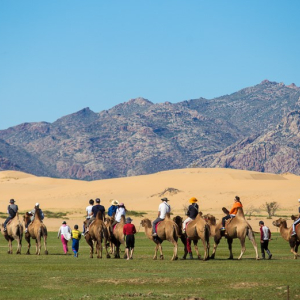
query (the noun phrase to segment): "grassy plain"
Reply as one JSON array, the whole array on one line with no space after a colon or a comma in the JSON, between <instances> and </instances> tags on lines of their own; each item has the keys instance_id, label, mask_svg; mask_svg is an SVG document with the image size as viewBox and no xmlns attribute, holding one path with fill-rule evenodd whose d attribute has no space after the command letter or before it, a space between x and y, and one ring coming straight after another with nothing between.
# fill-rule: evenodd
<instances>
[{"instance_id":1,"label":"grassy plain","mask_svg":"<svg viewBox=\"0 0 300 300\"><path fill-rule=\"evenodd\" d=\"M7 255L7 242L1 236L0 245L0 258L1 274L0 299L165 299L183 299L187 298L208 299L287 299L287 288L289 284L290 294L290 299L300 299L300 288L297 270L299 268L300 260L294 260L290 253L288 244L275 233L270 244L270 249L273 254L273 259L256 261L254 257L254 250L248 241L247 250L242 260L227 260L228 254L226 241L222 240L218 249L216 259L207 261L187 260L170 261L172 250L171 243L164 242L165 261L153 261L154 244L145 237L144 233L140 232L136 237L136 248L134 259L129 261L122 259L89 259L89 249L84 239L81 240L79 258L72 257L71 250L69 255L63 255L62 246L55 233L51 232L48 239L49 256L24 255L27 246L25 241L23 241L22 255ZM234 256L237 257L240 251L239 241L235 240L233 244ZM182 257L182 246L180 241L179 256ZM14 252L16 247L14 242Z\"/></svg>"}]
</instances>

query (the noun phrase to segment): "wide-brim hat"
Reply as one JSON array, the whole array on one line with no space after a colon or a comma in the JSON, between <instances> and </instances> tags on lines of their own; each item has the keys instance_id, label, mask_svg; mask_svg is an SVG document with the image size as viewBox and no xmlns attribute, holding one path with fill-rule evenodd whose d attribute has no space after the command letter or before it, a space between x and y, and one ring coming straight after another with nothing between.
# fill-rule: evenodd
<instances>
[{"instance_id":1,"label":"wide-brim hat","mask_svg":"<svg viewBox=\"0 0 300 300\"><path fill-rule=\"evenodd\" d=\"M130 217L127 217L126 219L126 223L129 223L133 221Z\"/></svg>"},{"instance_id":2,"label":"wide-brim hat","mask_svg":"<svg viewBox=\"0 0 300 300\"><path fill-rule=\"evenodd\" d=\"M119 204L118 200L115 200L115 199L111 201L111 204L115 206L119 205Z\"/></svg>"},{"instance_id":3,"label":"wide-brim hat","mask_svg":"<svg viewBox=\"0 0 300 300\"><path fill-rule=\"evenodd\" d=\"M191 198L190 198L189 202L191 203L195 203L199 201L194 197L193 197Z\"/></svg>"},{"instance_id":4,"label":"wide-brim hat","mask_svg":"<svg viewBox=\"0 0 300 300\"><path fill-rule=\"evenodd\" d=\"M165 201L169 201L169 199L167 198L163 198L160 200Z\"/></svg>"}]
</instances>

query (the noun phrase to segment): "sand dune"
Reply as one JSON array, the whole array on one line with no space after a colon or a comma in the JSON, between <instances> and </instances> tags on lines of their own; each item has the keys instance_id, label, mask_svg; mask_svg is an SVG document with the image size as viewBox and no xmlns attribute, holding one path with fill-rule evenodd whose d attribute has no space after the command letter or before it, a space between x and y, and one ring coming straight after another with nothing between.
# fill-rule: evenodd
<instances>
[{"instance_id":1,"label":"sand dune","mask_svg":"<svg viewBox=\"0 0 300 300\"><path fill-rule=\"evenodd\" d=\"M144 211L151 220L156 216L160 199L164 196L168 197L174 213L182 215L184 206L188 205L188 199L193 196L199 200L200 209L205 213L210 212L219 218L223 216L221 209L224 206L230 209L235 195L239 195L246 211L252 205L257 208L266 202L277 201L281 207L279 214L288 215L298 212L298 198L300 198L300 177L289 173L280 175L229 169L181 169L177 170L167 171L149 175L103 180L88 182L77 180L45 178L14 171L0 171L0 211L5 213L10 198L14 198L21 212L25 212L33 207L36 202L40 203L43 210L68 212L69 225L80 224L84 218L85 210L89 199L101 198L101 202L107 209L112 198L125 203L127 210ZM57 230L62 220L53 219L44 220L50 230ZM253 218L253 227L256 228L257 218ZM138 225L140 218L135 218L134 223ZM261 214L265 214L262 210Z\"/></svg>"}]
</instances>

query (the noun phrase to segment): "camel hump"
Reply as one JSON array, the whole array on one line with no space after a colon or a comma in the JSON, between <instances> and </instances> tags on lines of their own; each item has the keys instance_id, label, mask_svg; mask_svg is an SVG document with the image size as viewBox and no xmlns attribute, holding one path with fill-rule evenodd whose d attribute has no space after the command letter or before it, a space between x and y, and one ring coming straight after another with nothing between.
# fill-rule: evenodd
<instances>
[{"instance_id":1,"label":"camel hump","mask_svg":"<svg viewBox=\"0 0 300 300\"><path fill-rule=\"evenodd\" d=\"M125 215L121 215L121 218L120 223L125 224Z\"/></svg>"},{"instance_id":2,"label":"camel hump","mask_svg":"<svg viewBox=\"0 0 300 300\"><path fill-rule=\"evenodd\" d=\"M166 214L165 219L170 219L170 212L169 212L167 213Z\"/></svg>"}]
</instances>

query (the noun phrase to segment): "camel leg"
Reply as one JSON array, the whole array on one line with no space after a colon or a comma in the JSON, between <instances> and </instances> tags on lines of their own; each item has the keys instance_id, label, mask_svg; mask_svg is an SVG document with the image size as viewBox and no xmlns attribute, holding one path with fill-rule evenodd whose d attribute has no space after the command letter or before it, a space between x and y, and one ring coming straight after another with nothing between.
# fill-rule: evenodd
<instances>
[{"instance_id":1,"label":"camel leg","mask_svg":"<svg viewBox=\"0 0 300 300\"><path fill-rule=\"evenodd\" d=\"M94 244L92 240L89 235L86 235L86 241L87 243L90 247L90 258L93 258L94 248ZM90 238L87 238L88 237Z\"/></svg>"},{"instance_id":2,"label":"camel leg","mask_svg":"<svg viewBox=\"0 0 300 300\"><path fill-rule=\"evenodd\" d=\"M45 252L44 250L45 255L48 255L47 244L47 236L45 236L43 237L44 241L44 246Z\"/></svg>"},{"instance_id":3,"label":"camel leg","mask_svg":"<svg viewBox=\"0 0 300 300\"><path fill-rule=\"evenodd\" d=\"M173 255L171 259L171 261L179 259L178 258L177 253L178 249L178 245L176 241L174 240L172 241L171 241L174 247L173 251Z\"/></svg>"},{"instance_id":4,"label":"camel leg","mask_svg":"<svg viewBox=\"0 0 300 300\"><path fill-rule=\"evenodd\" d=\"M25 240L26 240L28 244L28 248L26 254L26 255L30 255L30 248L31 246L30 237L28 234L27 238L25 234Z\"/></svg>"},{"instance_id":5,"label":"camel leg","mask_svg":"<svg viewBox=\"0 0 300 300\"><path fill-rule=\"evenodd\" d=\"M106 257L109 258L110 258L110 253L109 255L107 244L108 246L107 238L104 237L104 245L106 253Z\"/></svg>"},{"instance_id":6,"label":"camel leg","mask_svg":"<svg viewBox=\"0 0 300 300\"><path fill-rule=\"evenodd\" d=\"M215 257L216 250L218 246L218 244L219 244L222 237L221 236L217 236L217 234L214 238L214 245L212 255L211 254L210 259L214 259Z\"/></svg>"},{"instance_id":7,"label":"camel leg","mask_svg":"<svg viewBox=\"0 0 300 300\"><path fill-rule=\"evenodd\" d=\"M229 252L230 252L230 255L228 259L233 259L232 247L233 239L228 238L227 240ZM244 243L245 245L245 240Z\"/></svg>"},{"instance_id":8,"label":"camel leg","mask_svg":"<svg viewBox=\"0 0 300 300\"><path fill-rule=\"evenodd\" d=\"M241 238L240 241L242 249L241 247L241 253L239 257L238 258L239 261L241 259L243 255L246 250L245 243L245 238ZM256 250L257 252L257 249Z\"/></svg>"},{"instance_id":9,"label":"camel leg","mask_svg":"<svg viewBox=\"0 0 300 300\"><path fill-rule=\"evenodd\" d=\"M97 246L97 251L98 253L97 258L102 258L102 243L101 238L98 242L97 240L97 244L96 248Z\"/></svg>"},{"instance_id":10,"label":"camel leg","mask_svg":"<svg viewBox=\"0 0 300 300\"><path fill-rule=\"evenodd\" d=\"M198 259L201 259L201 255L199 253L198 244L198 240L193 240L194 248Z\"/></svg>"},{"instance_id":11,"label":"camel leg","mask_svg":"<svg viewBox=\"0 0 300 300\"><path fill-rule=\"evenodd\" d=\"M13 253L12 246L12 241L10 238L8 241L8 254L12 254Z\"/></svg>"},{"instance_id":12,"label":"camel leg","mask_svg":"<svg viewBox=\"0 0 300 300\"><path fill-rule=\"evenodd\" d=\"M252 244L255 250L256 256L256 260L259 260L259 258L257 246L254 235L251 229L249 229L248 236L248 237Z\"/></svg>"},{"instance_id":13,"label":"camel leg","mask_svg":"<svg viewBox=\"0 0 300 300\"><path fill-rule=\"evenodd\" d=\"M36 254L39 255L40 255L41 251L41 236L39 236L41 235L37 236L36 241Z\"/></svg>"},{"instance_id":14,"label":"camel leg","mask_svg":"<svg viewBox=\"0 0 300 300\"><path fill-rule=\"evenodd\" d=\"M160 242L159 244L160 258L162 260L164 260L163 252L162 248L162 244Z\"/></svg>"},{"instance_id":15,"label":"camel leg","mask_svg":"<svg viewBox=\"0 0 300 300\"><path fill-rule=\"evenodd\" d=\"M203 261L208 260L209 256L209 246L207 242L203 239L202 242L204 250L204 255L203 260L205 260Z\"/></svg>"},{"instance_id":16,"label":"camel leg","mask_svg":"<svg viewBox=\"0 0 300 300\"><path fill-rule=\"evenodd\" d=\"M21 242L19 237L17 240L18 247L17 245L17 250L16 254L21 254Z\"/></svg>"},{"instance_id":17,"label":"camel leg","mask_svg":"<svg viewBox=\"0 0 300 300\"><path fill-rule=\"evenodd\" d=\"M182 258L183 260L186 259L187 253L188 253L187 248L187 240L185 236L183 234L181 237L181 240L184 246L184 254Z\"/></svg>"},{"instance_id":18,"label":"camel leg","mask_svg":"<svg viewBox=\"0 0 300 300\"><path fill-rule=\"evenodd\" d=\"M157 254L159 246L158 243L156 243L154 256L153 259L154 260L158 259L157 258Z\"/></svg>"}]
</instances>

